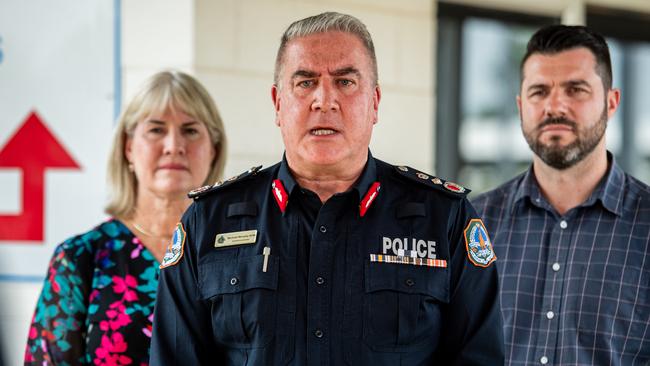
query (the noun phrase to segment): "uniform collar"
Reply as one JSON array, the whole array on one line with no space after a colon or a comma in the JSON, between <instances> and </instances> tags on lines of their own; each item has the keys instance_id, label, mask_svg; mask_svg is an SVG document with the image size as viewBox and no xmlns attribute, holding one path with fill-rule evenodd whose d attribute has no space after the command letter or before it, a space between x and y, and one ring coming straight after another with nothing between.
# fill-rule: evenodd
<instances>
[{"instance_id":1,"label":"uniform collar","mask_svg":"<svg viewBox=\"0 0 650 366\"><path fill-rule=\"evenodd\" d=\"M356 197L361 201L365 195L377 180L377 173L376 162L371 153L368 149L368 158L363 170L359 178L350 189L356 191ZM299 186L292 174L289 168L285 153L284 155L278 171L277 178L281 181L288 196L292 196L294 189L299 188Z\"/></svg>"},{"instance_id":2,"label":"uniform collar","mask_svg":"<svg viewBox=\"0 0 650 366\"><path fill-rule=\"evenodd\" d=\"M368 151L368 158L365 166L360 176L357 181L352 187L356 191L360 201L363 197L366 193L377 180L377 174L376 163L369 149Z\"/></svg>"},{"instance_id":3,"label":"uniform collar","mask_svg":"<svg viewBox=\"0 0 650 366\"><path fill-rule=\"evenodd\" d=\"M584 203L578 207L586 207L594 205L596 202L600 202L604 208L613 213L620 216L622 213L625 174L616 162L611 152L607 151L608 170L605 176L599 183L596 188ZM534 175L532 163L521 179L517 187L514 197L514 204L511 206L513 211L516 205L522 204L527 200L534 205L546 209L550 209L551 207L541 193L539 186Z\"/></svg>"},{"instance_id":4,"label":"uniform collar","mask_svg":"<svg viewBox=\"0 0 650 366\"><path fill-rule=\"evenodd\" d=\"M277 177L282 183L286 191L289 196L291 195L294 188L299 186L298 185L291 173L289 169L288 163L286 159L286 152L283 156L278 173Z\"/></svg>"}]
</instances>

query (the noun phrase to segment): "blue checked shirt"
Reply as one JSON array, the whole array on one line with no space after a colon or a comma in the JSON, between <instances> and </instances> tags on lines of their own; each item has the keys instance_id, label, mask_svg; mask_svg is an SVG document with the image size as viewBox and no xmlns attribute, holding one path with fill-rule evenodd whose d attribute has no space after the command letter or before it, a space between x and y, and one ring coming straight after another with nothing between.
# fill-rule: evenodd
<instances>
[{"instance_id":1,"label":"blue checked shirt","mask_svg":"<svg viewBox=\"0 0 650 366\"><path fill-rule=\"evenodd\" d=\"M494 190L476 197L473 203L483 218L492 238L497 256L507 365L650 365L650 187L623 172L609 154L610 166L609 172L586 202L560 216L541 194L532 169Z\"/></svg>"}]
</instances>

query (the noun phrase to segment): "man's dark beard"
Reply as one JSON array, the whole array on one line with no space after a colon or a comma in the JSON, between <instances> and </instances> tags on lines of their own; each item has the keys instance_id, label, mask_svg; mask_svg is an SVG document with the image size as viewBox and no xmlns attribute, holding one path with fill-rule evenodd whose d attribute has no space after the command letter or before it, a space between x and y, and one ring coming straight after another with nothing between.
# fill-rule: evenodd
<instances>
[{"instance_id":1,"label":"man's dark beard","mask_svg":"<svg viewBox=\"0 0 650 366\"><path fill-rule=\"evenodd\" d=\"M548 165L559 170L563 170L573 166L577 163L581 161L594 150L605 134L607 123L607 113L606 108L603 108L603 112L597 124L589 129L581 133L576 122L563 117L547 118L529 134L524 132L524 136L531 150ZM576 133L576 140L568 145L563 147L557 145L557 140L552 138L549 145L542 144L537 138L541 129L552 124L563 124L571 127Z\"/></svg>"}]
</instances>

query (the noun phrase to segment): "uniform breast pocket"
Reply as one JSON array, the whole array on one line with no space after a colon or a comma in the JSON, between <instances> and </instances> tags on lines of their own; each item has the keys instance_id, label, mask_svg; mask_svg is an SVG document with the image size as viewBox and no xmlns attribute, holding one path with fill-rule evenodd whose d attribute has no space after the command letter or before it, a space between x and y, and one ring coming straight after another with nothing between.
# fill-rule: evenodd
<instances>
[{"instance_id":1,"label":"uniform breast pocket","mask_svg":"<svg viewBox=\"0 0 650 366\"><path fill-rule=\"evenodd\" d=\"M199 266L200 286L201 295L204 300L210 301L214 337L217 342L227 347L236 348L263 348L274 338L276 326L277 294L279 257L270 257L266 273L262 271L263 261L263 255L249 257L231 259L206 263Z\"/></svg>"},{"instance_id":2,"label":"uniform breast pocket","mask_svg":"<svg viewBox=\"0 0 650 366\"><path fill-rule=\"evenodd\" d=\"M368 262L365 267L365 284L363 334L364 341L373 351L388 352L408 352L426 348L435 349L438 342L441 322L441 307L449 301L449 293L446 269L400 264Z\"/></svg>"}]
</instances>

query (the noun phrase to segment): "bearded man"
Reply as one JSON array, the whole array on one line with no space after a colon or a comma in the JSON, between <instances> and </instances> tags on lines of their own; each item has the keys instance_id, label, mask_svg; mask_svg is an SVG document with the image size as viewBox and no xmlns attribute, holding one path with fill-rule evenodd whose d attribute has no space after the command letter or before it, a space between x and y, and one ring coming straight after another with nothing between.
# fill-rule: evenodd
<instances>
[{"instance_id":1,"label":"bearded man","mask_svg":"<svg viewBox=\"0 0 650 366\"><path fill-rule=\"evenodd\" d=\"M537 30L529 42L521 66L521 87L517 102L524 136L534 154L532 165L528 171L494 190L477 197L473 202L489 229L499 256L498 267L506 352L506 365L646 365L650 358L650 250L650 188L620 169L611 153L606 150L605 135L607 123L619 106L620 91L612 88L611 62L607 44L603 38L586 27L554 25Z\"/></svg>"}]
</instances>

